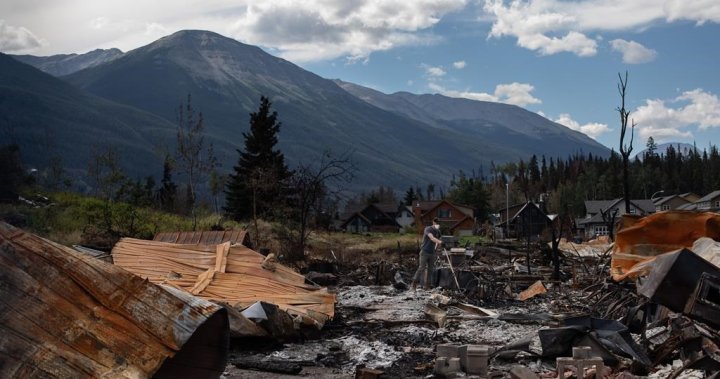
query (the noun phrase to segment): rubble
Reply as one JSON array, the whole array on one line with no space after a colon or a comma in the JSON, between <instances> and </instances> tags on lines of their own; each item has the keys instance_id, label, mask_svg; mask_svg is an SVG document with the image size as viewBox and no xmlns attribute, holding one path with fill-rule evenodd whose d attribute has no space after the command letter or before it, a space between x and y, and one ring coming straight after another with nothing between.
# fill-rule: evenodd
<instances>
[{"instance_id":1,"label":"rubble","mask_svg":"<svg viewBox=\"0 0 720 379\"><path fill-rule=\"evenodd\" d=\"M154 283L164 283L182 289L207 300L223 302L242 309L262 300L274 304L304 324L321 328L334 314L335 295L320 287L305 284L305 278L291 269L279 264L272 265L273 270L263 268L266 257L244 246L227 242L219 244L180 244L123 238L114 246L112 253L115 264Z\"/></svg>"},{"instance_id":2,"label":"rubble","mask_svg":"<svg viewBox=\"0 0 720 379\"><path fill-rule=\"evenodd\" d=\"M0 378L50 377L178 377L217 378L223 373L227 357L228 341L228 322L224 308L170 287L162 287L148 282L118 267L19 230L0 221L0 320Z\"/></svg>"},{"instance_id":3,"label":"rubble","mask_svg":"<svg viewBox=\"0 0 720 379\"><path fill-rule=\"evenodd\" d=\"M437 256L436 268L430 277L431 289L411 290L406 281L415 269L416 252L391 252L381 258L339 262L333 258L311 261L301 275L268 257L229 242L211 245L195 244L184 245L124 239L113 250L115 262L153 281L208 299L225 302L234 340L225 378L239 378L307 376L325 378L463 377L502 378L636 378L710 378L720 373L720 257L720 234L720 214L665 212L643 218L629 218L618 231L615 243L602 239L585 243L560 241L558 258L545 244L514 244L506 240L490 246L454 247ZM318 282L332 287L324 290L313 284ZM300 324L323 326L318 328L300 328ZM271 339L271 344L254 343Z\"/></svg>"}]
</instances>

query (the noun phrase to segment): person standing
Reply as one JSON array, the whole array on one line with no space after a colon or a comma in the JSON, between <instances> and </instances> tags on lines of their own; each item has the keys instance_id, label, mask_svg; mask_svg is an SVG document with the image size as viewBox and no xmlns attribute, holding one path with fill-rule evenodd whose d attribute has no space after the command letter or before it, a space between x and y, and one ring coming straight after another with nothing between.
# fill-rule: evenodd
<instances>
[{"instance_id":1,"label":"person standing","mask_svg":"<svg viewBox=\"0 0 720 379\"><path fill-rule=\"evenodd\" d=\"M437 248L442 242L440 239L440 226L438 218L433 218L432 225L425 228L423 234L423 238L419 255L419 259L418 268L413 277L412 284L412 289L416 290L421 274L424 279L424 285L425 289L430 289L430 277L434 267L436 257L435 256L435 252Z\"/></svg>"}]
</instances>

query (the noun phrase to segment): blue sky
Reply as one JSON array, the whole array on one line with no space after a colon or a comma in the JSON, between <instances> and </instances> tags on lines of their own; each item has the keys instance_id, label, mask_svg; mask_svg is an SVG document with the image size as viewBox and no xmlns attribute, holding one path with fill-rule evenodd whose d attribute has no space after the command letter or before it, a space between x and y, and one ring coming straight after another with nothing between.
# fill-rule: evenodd
<instances>
[{"instance_id":1,"label":"blue sky","mask_svg":"<svg viewBox=\"0 0 720 379\"><path fill-rule=\"evenodd\" d=\"M261 47L323 77L353 82L387 92L440 93L444 95L516 104L572 128L583 131L605 145L617 148L619 136L617 73L630 72L626 104L636 124L636 150L641 150L650 135L658 142L696 142L699 147L720 143L720 3L716 0L631 0L562 1L554 0L513 1L491 0L377 0L233 1L221 0L187 1L156 0L150 3L142 1L11 0L0 3L0 52L42 55L86 52L93 49L115 47L128 51L181 29L207 29Z\"/></svg>"}]
</instances>

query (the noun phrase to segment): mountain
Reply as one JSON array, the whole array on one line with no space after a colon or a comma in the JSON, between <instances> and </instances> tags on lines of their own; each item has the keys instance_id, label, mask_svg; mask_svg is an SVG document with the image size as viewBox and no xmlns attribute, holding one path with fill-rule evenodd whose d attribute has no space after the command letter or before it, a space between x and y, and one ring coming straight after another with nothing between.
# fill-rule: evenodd
<instances>
[{"instance_id":1,"label":"mountain","mask_svg":"<svg viewBox=\"0 0 720 379\"><path fill-rule=\"evenodd\" d=\"M388 95L375 90L354 84L336 80L335 82L348 92L365 101L382 109L390 111L441 129L451 130L469 136L480 137L488 148L495 148L492 154L496 162L528 157L533 154L541 155L560 156L577 152L590 153L603 156L608 155L608 149L594 140L583 134L551 121L537 114L514 105L449 97L437 94L431 95L427 94L419 95L403 92Z\"/></svg>"},{"instance_id":2,"label":"mountain","mask_svg":"<svg viewBox=\"0 0 720 379\"><path fill-rule=\"evenodd\" d=\"M354 185L362 190L382 184L399 189L429 183L446 184L458 168L467 171L489 166L490 161L501 162L528 158L533 154L564 157L579 152L608 155L608 149L588 138L518 107L488 104L433 95L394 94L388 96L407 107L405 111L399 108L375 104L359 97L330 80L322 78L287 61L268 54L259 48L207 31L181 31L143 47L128 52L106 63L85 69L62 78L81 88L108 99L142 109L174 122L176 108L191 93L194 108L203 112L209 139L213 142L227 171L237 160L237 149L243 146L242 132L248 131L248 113L256 110L261 95L269 96L282 124L278 142L290 165L314 161L328 148L337 153L351 150L359 168ZM503 109L497 118L491 114L498 109Z\"/></svg>"},{"instance_id":3,"label":"mountain","mask_svg":"<svg viewBox=\"0 0 720 379\"><path fill-rule=\"evenodd\" d=\"M257 47L246 45L210 32L183 31L66 77L72 83L105 98L149 111L174 124L176 108L190 92L195 109L203 111L210 139L214 142L227 170L237 159L235 149L242 146L241 132L247 131L248 113L254 110L261 94L270 96L284 124L280 136L280 144L290 163L311 161L330 146L336 152L352 150L359 166L358 185L366 187L384 184L402 188L412 184L447 183L448 178L459 169L469 171L490 163L527 158L532 154L558 156L581 152L604 155L608 150L587 137L518 107L439 96L402 93L387 95L347 83L337 83L321 78L286 61L267 54ZM163 141L149 140L144 142L156 145L171 143L172 139L166 132ZM363 97L361 90L370 93Z\"/></svg>"},{"instance_id":4,"label":"mountain","mask_svg":"<svg viewBox=\"0 0 720 379\"><path fill-rule=\"evenodd\" d=\"M66 54L47 56L19 55L11 55L12 57L21 62L28 64L54 76L63 76L91 67L107 62L122 55L122 51L118 49L97 49L84 54Z\"/></svg>"},{"instance_id":5,"label":"mountain","mask_svg":"<svg viewBox=\"0 0 720 379\"><path fill-rule=\"evenodd\" d=\"M138 177L162 172L162 165L159 153L163 147L158 141L172 141L175 135L175 125L157 116L89 94L61 80L0 53L0 145L15 143L20 146L24 162L27 166L42 169L50 166L53 159L58 159L77 177L83 175L94 152L103 153L111 146L120 156L122 165Z\"/></svg>"}]
</instances>

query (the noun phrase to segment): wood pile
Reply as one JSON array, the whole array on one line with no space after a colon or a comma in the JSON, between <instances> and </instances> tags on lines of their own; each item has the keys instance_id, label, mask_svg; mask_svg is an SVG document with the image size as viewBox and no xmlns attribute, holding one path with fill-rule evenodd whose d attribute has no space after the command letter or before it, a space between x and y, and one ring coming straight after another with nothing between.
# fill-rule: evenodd
<instances>
[{"instance_id":1,"label":"wood pile","mask_svg":"<svg viewBox=\"0 0 720 379\"><path fill-rule=\"evenodd\" d=\"M326 321L334 317L335 295L328 292L327 289L305 284L305 280L302 275L285 266L276 263L266 262L266 257L242 245L227 242L220 244L179 244L124 238L114 246L112 253L115 264L154 283L161 283L179 288L205 299L218 302L225 302L237 308L244 308L258 301L263 301L274 304L294 317L299 317L304 324L322 327Z\"/></svg>"}]
</instances>

